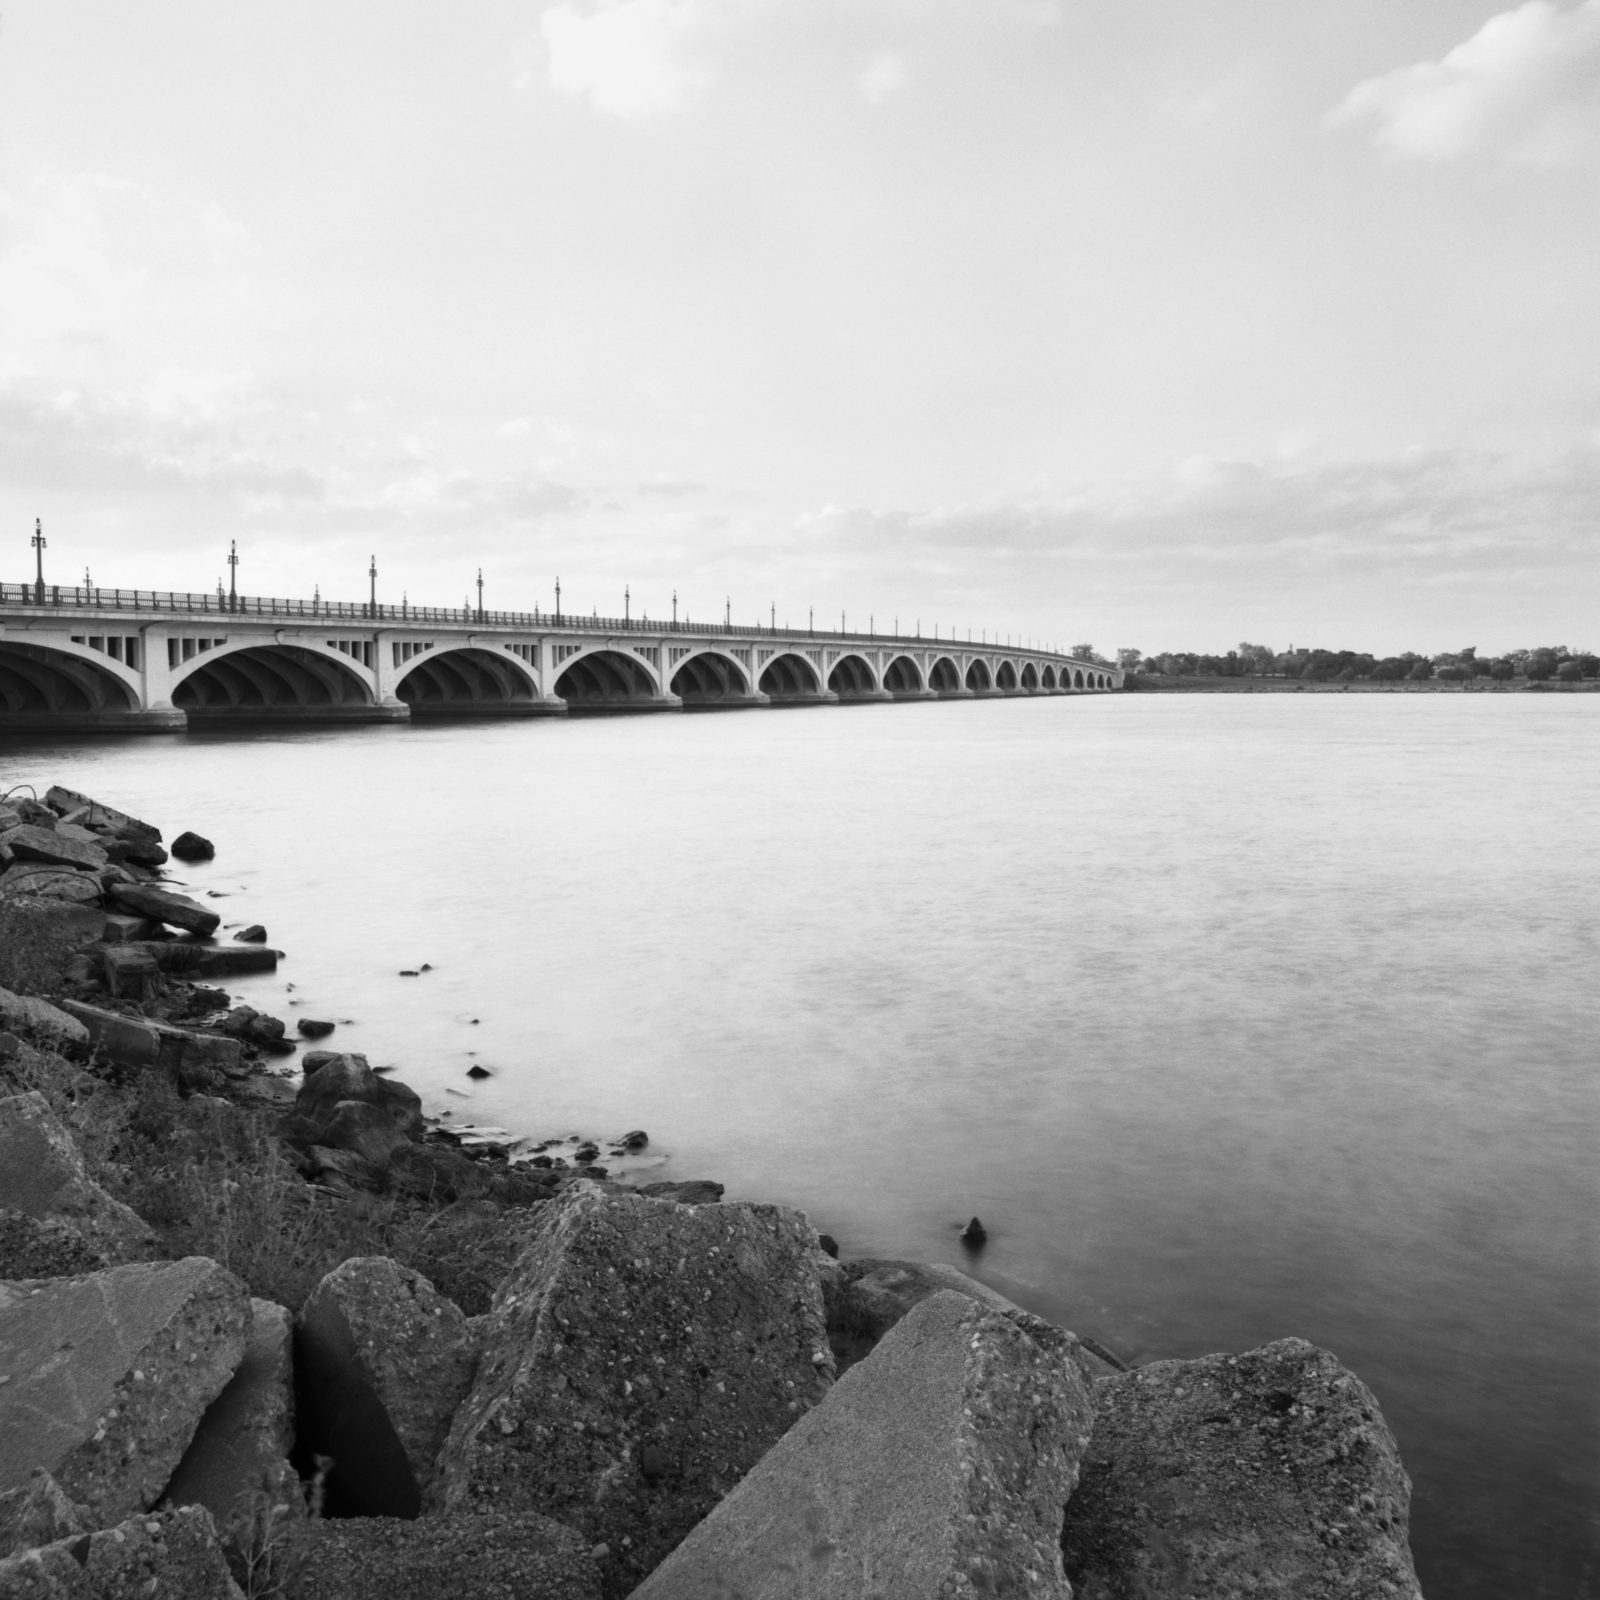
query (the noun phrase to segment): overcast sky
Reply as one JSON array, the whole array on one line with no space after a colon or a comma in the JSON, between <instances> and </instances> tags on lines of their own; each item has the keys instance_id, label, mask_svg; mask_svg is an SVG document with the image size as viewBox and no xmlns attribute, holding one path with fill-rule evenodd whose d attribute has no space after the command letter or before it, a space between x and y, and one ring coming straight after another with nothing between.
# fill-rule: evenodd
<instances>
[{"instance_id":1,"label":"overcast sky","mask_svg":"<svg viewBox=\"0 0 1600 1600\"><path fill-rule=\"evenodd\" d=\"M11 0L0 32L0 573L31 577L33 518L44 518L49 579L147 587L214 587L236 537L247 592L360 598L375 554L382 598L460 604L482 565L489 605L548 606L559 573L566 609L666 613L767 617L987 629L1065 643L1211 650L1250 641L1389 650L1600 643L1600 0L964 0L368 0L141 0Z\"/></svg>"}]
</instances>

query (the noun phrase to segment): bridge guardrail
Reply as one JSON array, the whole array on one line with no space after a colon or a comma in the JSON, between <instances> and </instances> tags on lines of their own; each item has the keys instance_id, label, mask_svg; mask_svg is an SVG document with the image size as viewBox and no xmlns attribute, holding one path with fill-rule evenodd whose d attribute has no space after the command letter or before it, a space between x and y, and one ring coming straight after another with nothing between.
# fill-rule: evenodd
<instances>
[{"instance_id":1,"label":"bridge guardrail","mask_svg":"<svg viewBox=\"0 0 1600 1600\"><path fill-rule=\"evenodd\" d=\"M187 617L247 617L301 622L311 620L399 623L405 625L447 624L519 631L594 631L715 636L804 637L826 642L875 645L947 646L953 649L1009 650L1034 657L1078 661L1062 652L990 641L961 641L952 637L847 632L812 628L775 627L770 624L700 623L633 617L574 616L569 613L521 612L349 602L189 592L55 585L33 583L0 583L0 612L21 607L50 610L108 609Z\"/></svg>"}]
</instances>

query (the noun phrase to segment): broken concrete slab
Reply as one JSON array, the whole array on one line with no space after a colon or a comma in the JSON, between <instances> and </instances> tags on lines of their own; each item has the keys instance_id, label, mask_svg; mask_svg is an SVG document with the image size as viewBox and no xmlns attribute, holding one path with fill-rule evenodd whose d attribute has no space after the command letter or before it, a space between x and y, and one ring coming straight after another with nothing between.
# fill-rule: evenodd
<instances>
[{"instance_id":1,"label":"broken concrete slab","mask_svg":"<svg viewBox=\"0 0 1600 1600\"><path fill-rule=\"evenodd\" d=\"M1160 1596L1246 1594L1290 1600L1340 1600L1352 1596L1421 1600L1408 1543L1410 1483L1374 1395L1330 1353L1299 1339L1283 1339L1240 1355L1153 1363L1096 1385L1097 1416L1081 1483L1067 1507L1062 1539L1066 1571L1082 1592Z\"/></svg>"},{"instance_id":2,"label":"broken concrete slab","mask_svg":"<svg viewBox=\"0 0 1600 1600\"><path fill-rule=\"evenodd\" d=\"M86 871L95 871L107 865L107 853L99 844L67 835L58 830L23 824L0 834L0 861L9 867L13 862L64 867Z\"/></svg>"},{"instance_id":3,"label":"broken concrete slab","mask_svg":"<svg viewBox=\"0 0 1600 1600\"><path fill-rule=\"evenodd\" d=\"M71 1537L0 1560L0 1596L5 1600L134 1600L135 1596L156 1600L244 1600L231 1574L209 1513L191 1506L170 1513L135 1516L103 1531Z\"/></svg>"},{"instance_id":4,"label":"broken concrete slab","mask_svg":"<svg viewBox=\"0 0 1600 1600\"><path fill-rule=\"evenodd\" d=\"M389 1429L372 1430L370 1395L381 1409L403 1453L412 1487L388 1513L401 1515L432 1487L436 1462L456 1412L470 1390L478 1362L478 1338L463 1312L419 1273L386 1257L348 1259L324 1277L306 1300L297 1320L295 1342L302 1400L302 1425L309 1447L336 1462L328 1483L330 1496L345 1502L364 1493L352 1480L373 1452L391 1453ZM389 1462L383 1473L402 1479L401 1463Z\"/></svg>"},{"instance_id":5,"label":"broken concrete slab","mask_svg":"<svg viewBox=\"0 0 1600 1600\"><path fill-rule=\"evenodd\" d=\"M18 995L0 987L0 1025L48 1039L54 1043L88 1043L89 1034L84 1025L52 1003L36 997Z\"/></svg>"},{"instance_id":6,"label":"broken concrete slab","mask_svg":"<svg viewBox=\"0 0 1600 1600\"><path fill-rule=\"evenodd\" d=\"M102 936L107 943L127 944L147 940L157 926L151 919L126 913L106 913L104 919Z\"/></svg>"},{"instance_id":7,"label":"broken concrete slab","mask_svg":"<svg viewBox=\"0 0 1600 1600\"><path fill-rule=\"evenodd\" d=\"M867 1593L889 1600L988 1595L1070 1600L1059 1548L1062 1508L1075 1485L1093 1419L1093 1398L1074 1355L1072 1336L1022 1312L997 1312L963 1293L941 1290L920 1303L761 1459L755 1468L634 1592L635 1600L702 1600L717 1594L749 1600L856 1600Z\"/></svg>"},{"instance_id":8,"label":"broken concrete slab","mask_svg":"<svg viewBox=\"0 0 1600 1600\"><path fill-rule=\"evenodd\" d=\"M473 1600L600 1600L600 1574L587 1540L569 1526L530 1512L514 1516L479 1513L427 1518L411 1522L385 1518L330 1519L313 1524L308 1558L304 1567L302 1600L436 1600L445 1595L471 1596Z\"/></svg>"},{"instance_id":9,"label":"broken concrete slab","mask_svg":"<svg viewBox=\"0 0 1600 1600\"><path fill-rule=\"evenodd\" d=\"M73 1502L47 1472L40 1469L33 1472L25 1484L0 1495L0 1558L94 1531L84 1508Z\"/></svg>"},{"instance_id":10,"label":"broken concrete slab","mask_svg":"<svg viewBox=\"0 0 1600 1600\"><path fill-rule=\"evenodd\" d=\"M141 946L164 971L190 978L241 975L275 971L283 953L274 949L258 947L211 946L179 940L145 942Z\"/></svg>"},{"instance_id":11,"label":"broken concrete slab","mask_svg":"<svg viewBox=\"0 0 1600 1600\"><path fill-rule=\"evenodd\" d=\"M147 997L160 981L160 969L154 958L138 945L108 943L101 946L101 969L106 986L113 997L141 1000Z\"/></svg>"},{"instance_id":12,"label":"broken concrete slab","mask_svg":"<svg viewBox=\"0 0 1600 1600\"><path fill-rule=\"evenodd\" d=\"M34 1468L42 1467L102 1525L146 1509L165 1486L206 1410L232 1376L242 1358L250 1316L247 1292L239 1280L208 1258L191 1257L179 1262L135 1263L80 1277L0 1283L0 1368L11 1380L0 1388L0 1493L22 1485Z\"/></svg>"},{"instance_id":13,"label":"broken concrete slab","mask_svg":"<svg viewBox=\"0 0 1600 1600\"><path fill-rule=\"evenodd\" d=\"M57 785L47 790L43 801L58 817L82 813L80 819L89 826L106 828L114 832L131 834L158 841L162 838L161 831L155 827L79 792Z\"/></svg>"},{"instance_id":14,"label":"broken concrete slab","mask_svg":"<svg viewBox=\"0 0 1600 1600\"><path fill-rule=\"evenodd\" d=\"M298 1480L288 1460L295 1441L291 1314L284 1307L255 1297L250 1301L251 1325L244 1355L233 1377L201 1417L194 1436L161 1496L162 1506L203 1505L222 1528L228 1526L242 1496L266 1492L298 1506Z\"/></svg>"},{"instance_id":15,"label":"broken concrete slab","mask_svg":"<svg viewBox=\"0 0 1600 1600\"><path fill-rule=\"evenodd\" d=\"M173 891L148 884L116 884L109 890L109 896L121 909L206 937L214 933L220 924L220 915Z\"/></svg>"},{"instance_id":16,"label":"broken concrete slab","mask_svg":"<svg viewBox=\"0 0 1600 1600\"><path fill-rule=\"evenodd\" d=\"M53 1220L70 1228L88 1247L109 1261L122 1262L140 1259L154 1250L154 1237L151 1228L127 1206L111 1197L89 1174L71 1134L53 1114L43 1094L33 1091L0 1099L0 1207L40 1221Z\"/></svg>"},{"instance_id":17,"label":"broken concrete slab","mask_svg":"<svg viewBox=\"0 0 1600 1600\"><path fill-rule=\"evenodd\" d=\"M694 1207L577 1185L536 1213L527 1245L496 1295L486 1326L478 1377L441 1454L433 1505L437 1510L535 1510L569 1523L606 1548L605 1593L625 1595L827 1390L832 1374L819 1289L810 1264L816 1237L801 1213L774 1206L744 1204Z\"/></svg>"},{"instance_id":18,"label":"broken concrete slab","mask_svg":"<svg viewBox=\"0 0 1600 1600\"><path fill-rule=\"evenodd\" d=\"M181 1088L203 1088L213 1083L218 1073L234 1073L243 1067L243 1046L239 1040L155 1022L69 999L61 1007L86 1026L92 1046L109 1060L128 1067L158 1067L171 1073Z\"/></svg>"}]
</instances>

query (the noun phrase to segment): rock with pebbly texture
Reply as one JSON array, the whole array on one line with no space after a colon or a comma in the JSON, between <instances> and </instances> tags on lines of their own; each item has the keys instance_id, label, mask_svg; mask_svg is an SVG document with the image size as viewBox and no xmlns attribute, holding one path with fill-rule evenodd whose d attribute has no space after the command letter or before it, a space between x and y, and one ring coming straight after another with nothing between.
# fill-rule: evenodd
<instances>
[{"instance_id":1,"label":"rock with pebbly texture","mask_svg":"<svg viewBox=\"0 0 1600 1600\"><path fill-rule=\"evenodd\" d=\"M1154 1363L1097 1384L1095 1427L1080 1486L1067 1507L1062 1539L1066 1570L1083 1597L1256 1596L1264 1600L1421 1600L1408 1546L1409 1483L1394 1440L1369 1389L1325 1350L1291 1337L1239 1355Z\"/></svg>"},{"instance_id":2,"label":"rock with pebbly texture","mask_svg":"<svg viewBox=\"0 0 1600 1600\"><path fill-rule=\"evenodd\" d=\"M239 1280L208 1258L192 1257L176 1262L138 1263L80 1277L0 1283L0 1369L10 1380L0 1388L0 1493L21 1485L41 1466L101 1525L146 1509L156 1500L191 1440L201 1417L235 1372L243 1353L250 1315L247 1292Z\"/></svg>"},{"instance_id":3,"label":"rock with pebbly texture","mask_svg":"<svg viewBox=\"0 0 1600 1600\"><path fill-rule=\"evenodd\" d=\"M16 1210L0 1208L0 1280L28 1279L73 1276L99 1271L115 1263L94 1247L69 1223L57 1218L38 1218Z\"/></svg>"},{"instance_id":4,"label":"rock with pebbly texture","mask_svg":"<svg viewBox=\"0 0 1600 1600\"><path fill-rule=\"evenodd\" d=\"M600 1575L588 1541L568 1526L534 1513L517 1515L464 1514L403 1521L386 1518L355 1518L315 1522L303 1577L302 1600L435 1600L444 1595L470 1596L474 1600L600 1600Z\"/></svg>"},{"instance_id":5,"label":"rock with pebbly texture","mask_svg":"<svg viewBox=\"0 0 1600 1600\"><path fill-rule=\"evenodd\" d=\"M538 1511L569 1523L601 1546L605 1594L625 1595L826 1391L833 1379L819 1289L811 1265L816 1236L800 1212L763 1204L695 1207L577 1185L538 1212L528 1243L497 1293L487 1322L478 1377L441 1454L433 1504L441 1510Z\"/></svg>"},{"instance_id":6,"label":"rock with pebbly texture","mask_svg":"<svg viewBox=\"0 0 1600 1600\"><path fill-rule=\"evenodd\" d=\"M325 1276L309 1296L296 1322L296 1348L305 1443L336 1463L328 1481L331 1505L365 1514L414 1514L435 1476L435 1463L456 1411L470 1390L478 1362L478 1337L463 1312L419 1273L386 1257L349 1259ZM399 1486L400 1499L385 1505L378 1492L391 1479Z\"/></svg>"},{"instance_id":7,"label":"rock with pebbly texture","mask_svg":"<svg viewBox=\"0 0 1600 1600\"><path fill-rule=\"evenodd\" d=\"M684 1205L702 1205L719 1203L725 1191L725 1185L713 1180L655 1181L639 1186L638 1193L649 1197L672 1200Z\"/></svg>"},{"instance_id":8,"label":"rock with pebbly texture","mask_svg":"<svg viewBox=\"0 0 1600 1600\"><path fill-rule=\"evenodd\" d=\"M37 897L87 906L99 903L102 892L100 882L90 875L70 869L37 864L19 862L0 873L0 897Z\"/></svg>"},{"instance_id":9,"label":"rock with pebbly texture","mask_svg":"<svg viewBox=\"0 0 1600 1600\"><path fill-rule=\"evenodd\" d=\"M45 1038L53 1043L88 1043L89 1034L83 1024L53 1004L37 997L18 995L0 987L0 1025Z\"/></svg>"},{"instance_id":10,"label":"rock with pebbly texture","mask_svg":"<svg viewBox=\"0 0 1600 1600\"><path fill-rule=\"evenodd\" d=\"M242 1495L265 1491L286 1504L299 1505L298 1481L287 1459L294 1444L294 1401L290 1315L286 1308L264 1299L251 1299L251 1330L243 1358L232 1378L201 1417L193 1439L166 1486L162 1506L202 1505L222 1527L228 1524Z\"/></svg>"},{"instance_id":11,"label":"rock with pebbly texture","mask_svg":"<svg viewBox=\"0 0 1600 1600\"><path fill-rule=\"evenodd\" d=\"M230 1573L210 1515L199 1507L189 1507L171 1513L136 1516L103 1531L68 1538L0 1560L0 1600L166 1600L244 1600Z\"/></svg>"},{"instance_id":12,"label":"rock with pebbly texture","mask_svg":"<svg viewBox=\"0 0 1600 1600\"><path fill-rule=\"evenodd\" d=\"M1094 1417L1093 1395L1076 1359L1074 1337L1023 1312L998 1312L959 1292L939 1291L920 1303L798 1423L635 1592L634 1600L851 1600L870 1594L885 1600L1002 1596L1033 1600L1071 1600L1059 1549L1062 1507L1073 1490Z\"/></svg>"},{"instance_id":13,"label":"rock with pebbly texture","mask_svg":"<svg viewBox=\"0 0 1600 1600\"><path fill-rule=\"evenodd\" d=\"M56 1224L72 1230L97 1259L97 1265L139 1259L153 1252L154 1237L149 1225L92 1179L69 1132L52 1113L42 1093L30 1092L0 1099L0 1210L17 1213L42 1225ZM54 1238L68 1261L75 1259L68 1240L57 1238L58 1228L14 1225L6 1234L17 1247L49 1249ZM44 1276L52 1274L7 1272L7 1276Z\"/></svg>"},{"instance_id":14,"label":"rock with pebbly texture","mask_svg":"<svg viewBox=\"0 0 1600 1600\"><path fill-rule=\"evenodd\" d=\"M47 1472L37 1468L25 1484L0 1495L0 1558L94 1531L84 1508L74 1503Z\"/></svg>"}]
</instances>

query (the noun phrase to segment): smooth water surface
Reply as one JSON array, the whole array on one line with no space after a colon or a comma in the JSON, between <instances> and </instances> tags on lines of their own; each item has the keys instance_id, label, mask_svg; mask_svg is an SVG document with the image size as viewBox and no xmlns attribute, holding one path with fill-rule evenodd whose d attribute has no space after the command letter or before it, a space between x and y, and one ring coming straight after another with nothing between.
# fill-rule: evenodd
<instances>
[{"instance_id":1,"label":"smooth water surface","mask_svg":"<svg viewBox=\"0 0 1600 1600\"><path fill-rule=\"evenodd\" d=\"M541 1136L646 1127L667 1175L720 1177L730 1196L798 1204L850 1254L955 1260L1032 1307L1139 1360L1239 1349L1292 1333L1329 1347L1376 1389L1414 1479L1413 1542L1430 1597L1570 1597L1595 1593L1592 1514L1597 1495L1597 1093L1600 975L1600 697L1433 694L1079 698L98 741L14 740L0 755L0 783L61 781L220 847L216 863L182 874L236 920L261 920L290 960L235 992L276 1013L352 1017L333 1042L395 1065L435 1109ZM975 1212L991 1235L974 1268L954 1233Z\"/></svg>"}]
</instances>

